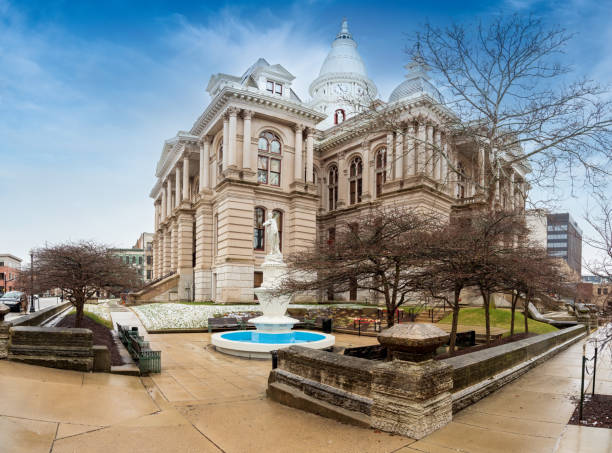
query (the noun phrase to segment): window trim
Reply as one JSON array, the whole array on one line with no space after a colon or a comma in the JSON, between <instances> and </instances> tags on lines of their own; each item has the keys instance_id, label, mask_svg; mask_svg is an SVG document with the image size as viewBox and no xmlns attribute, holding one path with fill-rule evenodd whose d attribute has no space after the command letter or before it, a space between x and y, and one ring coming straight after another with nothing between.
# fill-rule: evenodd
<instances>
[{"instance_id":1,"label":"window trim","mask_svg":"<svg viewBox=\"0 0 612 453\"><path fill-rule=\"evenodd\" d=\"M257 176L257 180L259 184L264 184L275 187L281 187L282 163L282 150L283 146L279 135L269 130L264 130L259 134L258 141ZM271 175L273 174L277 175L278 184L271 183ZM278 162L278 172L272 170L272 162L274 161ZM272 151L272 145L275 141L278 143L278 152ZM260 159L265 159L266 165L266 169L260 168ZM261 146L263 139L266 143L266 147L264 150ZM260 179L260 175L263 175L265 171L265 180Z\"/></svg>"},{"instance_id":2,"label":"window trim","mask_svg":"<svg viewBox=\"0 0 612 453\"><path fill-rule=\"evenodd\" d=\"M376 189L376 198L380 197L383 193L383 187L386 182L386 178L387 156L387 150L386 146L382 146L375 151L375 167ZM380 162L379 156L383 155L382 162ZM381 179L379 184L379 178Z\"/></svg>"},{"instance_id":3,"label":"window trim","mask_svg":"<svg viewBox=\"0 0 612 453\"><path fill-rule=\"evenodd\" d=\"M263 224L266 220L266 208L261 206L256 206L253 213L254 217L253 234L253 251L265 251L265 228ZM257 225L257 213L258 209L262 211L262 218L261 225ZM257 244L261 244L261 248L256 247L256 237L257 239Z\"/></svg>"},{"instance_id":4,"label":"window trim","mask_svg":"<svg viewBox=\"0 0 612 453\"><path fill-rule=\"evenodd\" d=\"M332 211L337 209L338 199L338 181L339 183L338 167L336 164L332 164L328 169L328 206L328 210ZM332 171L333 173L333 179L332 176Z\"/></svg>"},{"instance_id":5,"label":"window trim","mask_svg":"<svg viewBox=\"0 0 612 453\"><path fill-rule=\"evenodd\" d=\"M349 204L352 205L362 202L363 188L363 161L360 156L356 156L351 159L349 166ZM355 169L354 175L353 173L353 169Z\"/></svg>"}]
</instances>

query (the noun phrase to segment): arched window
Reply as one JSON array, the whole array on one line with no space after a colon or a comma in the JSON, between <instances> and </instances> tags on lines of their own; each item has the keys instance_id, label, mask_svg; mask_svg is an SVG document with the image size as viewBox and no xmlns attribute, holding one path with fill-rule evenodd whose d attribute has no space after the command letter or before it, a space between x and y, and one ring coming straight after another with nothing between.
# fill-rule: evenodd
<instances>
[{"instance_id":1,"label":"arched window","mask_svg":"<svg viewBox=\"0 0 612 453\"><path fill-rule=\"evenodd\" d=\"M363 165L361 157L355 157L351 162L350 166L349 177L349 181L350 203L351 205L362 201L362 183Z\"/></svg>"},{"instance_id":2,"label":"arched window","mask_svg":"<svg viewBox=\"0 0 612 453\"><path fill-rule=\"evenodd\" d=\"M281 145L280 140L277 135L271 132L265 131L260 136L258 142L258 182L264 184L268 184L276 186L280 186L281 160L276 156L280 156L281 152Z\"/></svg>"},{"instance_id":3,"label":"arched window","mask_svg":"<svg viewBox=\"0 0 612 453\"><path fill-rule=\"evenodd\" d=\"M335 165L330 167L328 175L328 207L330 211L337 209L338 193L338 169Z\"/></svg>"},{"instance_id":4,"label":"arched window","mask_svg":"<svg viewBox=\"0 0 612 453\"><path fill-rule=\"evenodd\" d=\"M260 207L256 207L254 213L254 226L253 245L253 249L263 251L265 250L264 233L264 228L265 216L266 212L264 208Z\"/></svg>"},{"instance_id":5,"label":"arched window","mask_svg":"<svg viewBox=\"0 0 612 453\"><path fill-rule=\"evenodd\" d=\"M220 143L219 146L217 155L218 155L217 159L218 171L219 176L221 176L223 171L223 143Z\"/></svg>"},{"instance_id":6,"label":"arched window","mask_svg":"<svg viewBox=\"0 0 612 453\"><path fill-rule=\"evenodd\" d=\"M457 198L465 198L465 171L463 166L461 162L459 162L457 166Z\"/></svg>"},{"instance_id":7,"label":"arched window","mask_svg":"<svg viewBox=\"0 0 612 453\"><path fill-rule=\"evenodd\" d=\"M282 247L283 243L282 239L283 221L283 215L282 211L278 210L274 210L273 213L273 217L276 221L279 234L279 247L282 252Z\"/></svg>"},{"instance_id":8,"label":"arched window","mask_svg":"<svg viewBox=\"0 0 612 453\"><path fill-rule=\"evenodd\" d=\"M346 118L345 111L342 109L337 109L334 114L334 124L339 124L345 121L345 116Z\"/></svg>"},{"instance_id":9,"label":"arched window","mask_svg":"<svg viewBox=\"0 0 612 453\"><path fill-rule=\"evenodd\" d=\"M377 151L375 163L376 179L376 197L379 197L382 193L383 186L386 181L386 166L387 164L386 149L384 147Z\"/></svg>"}]
</instances>

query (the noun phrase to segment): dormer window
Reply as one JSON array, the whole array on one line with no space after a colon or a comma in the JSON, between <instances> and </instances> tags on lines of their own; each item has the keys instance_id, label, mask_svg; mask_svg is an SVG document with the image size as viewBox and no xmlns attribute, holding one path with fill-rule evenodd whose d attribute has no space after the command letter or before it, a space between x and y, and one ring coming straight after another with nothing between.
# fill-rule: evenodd
<instances>
[{"instance_id":1,"label":"dormer window","mask_svg":"<svg viewBox=\"0 0 612 453\"><path fill-rule=\"evenodd\" d=\"M283 85L277 82L272 81L268 80L266 84L266 89L269 93L274 94L282 95L283 89Z\"/></svg>"},{"instance_id":2,"label":"dormer window","mask_svg":"<svg viewBox=\"0 0 612 453\"><path fill-rule=\"evenodd\" d=\"M342 109L338 109L335 111L334 118L334 124L337 124L335 125L342 123L345 119L345 111Z\"/></svg>"}]
</instances>

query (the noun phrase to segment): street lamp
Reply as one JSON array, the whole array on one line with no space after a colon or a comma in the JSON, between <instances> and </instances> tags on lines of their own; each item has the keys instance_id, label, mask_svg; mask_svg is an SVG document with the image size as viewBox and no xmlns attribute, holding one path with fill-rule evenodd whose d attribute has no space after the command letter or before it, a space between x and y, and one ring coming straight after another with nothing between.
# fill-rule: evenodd
<instances>
[{"instance_id":1,"label":"street lamp","mask_svg":"<svg viewBox=\"0 0 612 453\"><path fill-rule=\"evenodd\" d=\"M30 252L31 262L31 268L30 289L30 299L31 297L30 313L34 313L35 311L34 301L33 286L33 252Z\"/></svg>"}]
</instances>

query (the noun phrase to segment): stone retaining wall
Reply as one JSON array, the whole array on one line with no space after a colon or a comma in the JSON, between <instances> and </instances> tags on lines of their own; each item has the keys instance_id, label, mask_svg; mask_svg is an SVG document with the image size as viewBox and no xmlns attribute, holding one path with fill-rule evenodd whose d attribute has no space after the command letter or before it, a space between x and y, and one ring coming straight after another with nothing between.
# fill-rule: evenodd
<instances>
[{"instance_id":1,"label":"stone retaining wall","mask_svg":"<svg viewBox=\"0 0 612 453\"><path fill-rule=\"evenodd\" d=\"M47 320L57 314L65 310L71 306L71 302L65 302L60 304L44 308L36 312L22 316L9 322L10 325L15 326L39 326Z\"/></svg>"},{"instance_id":2,"label":"stone retaining wall","mask_svg":"<svg viewBox=\"0 0 612 453\"><path fill-rule=\"evenodd\" d=\"M537 356L572 338L578 337L585 332L585 326L574 326L569 328L536 336L490 348L442 360L453 367L453 393L492 377L501 372Z\"/></svg>"},{"instance_id":3,"label":"stone retaining wall","mask_svg":"<svg viewBox=\"0 0 612 453\"><path fill-rule=\"evenodd\" d=\"M270 372L267 395L275 401L317 414L360 426L368 426L417 438L442 426L450 420L451 414L487 395L585 336L586 331L583 325L570 328L439 361L431 360L417 363L398 360L387 362L374 361L296 346L278 350L278 367Z\"/></svg>"},{"instance_id":4,"label":"stone retaining wall","mask_svg":"<svg viewBox=\"0 0 612 453\"><path fill-rule=\"evenodd\" d=\"M36 327L19 327L11 327L9 331L8 358L10 360L49 367L83 371L91 371L93 367L93 340L92 333L89 329L71 328Z\"/></svg>"}]
</instances>

